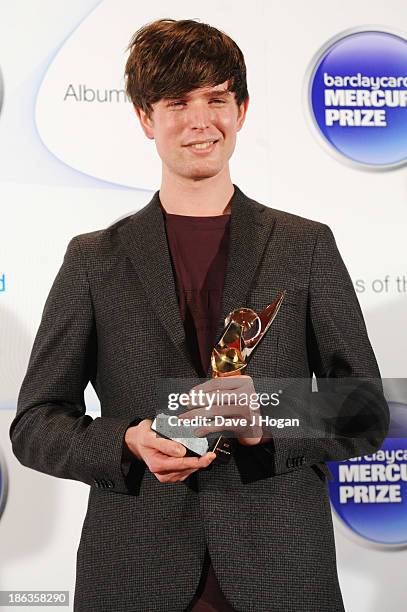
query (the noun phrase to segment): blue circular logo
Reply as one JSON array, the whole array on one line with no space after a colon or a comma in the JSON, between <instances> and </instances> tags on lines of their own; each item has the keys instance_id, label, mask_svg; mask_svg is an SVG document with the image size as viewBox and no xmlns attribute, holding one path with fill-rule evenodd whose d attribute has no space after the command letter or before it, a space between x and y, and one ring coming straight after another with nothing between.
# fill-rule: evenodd
<instances>
[{"instance_id":1,"label":"blue circular logo","mask_svg":"<svg viewBox=\"0 0 407 612\"><path fill-rule=\"evenodd\" d=\"M337 515L353 533L376 544L400 547L407 546L407 405L395 402L388 402L391 418L388 435L380 450L373 454L337 462L328 462L335 479L329 482L329 491L331 503Z\"/></svg>"},{"instance_id":2,"label":"blue circular logo","mask_svg":"<svg viewBox=\"0 0 407 612\"><path fill-rule=\"evenodd\" d=\"M330 42L313 60L310 78L307 82L308 105L313 123L326 146L343 160L358 166L380 169L392 168L407 163L407 41L404 37L389 32L366 29L344 34Z\"/></svg>"}]
</instances>

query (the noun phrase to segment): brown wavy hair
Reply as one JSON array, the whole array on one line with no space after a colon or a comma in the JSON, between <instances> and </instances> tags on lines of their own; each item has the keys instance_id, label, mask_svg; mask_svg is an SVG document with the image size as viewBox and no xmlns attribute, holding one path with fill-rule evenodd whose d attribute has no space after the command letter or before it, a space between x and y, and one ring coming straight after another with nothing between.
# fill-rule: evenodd
<instances>
[{"instance_id":1,"label":"brown wavy hair","mask_svg":"<svg viewBox=\"0 0 407 612\"><path fill-rule=\"evenodd\" d=\"M225 33L207 24L194 20L177 20L164 18L144 25L133 35L126 51L130 51L126 64L124 73L126 93L134 106L142 109L150 118L153 110L151 105L162 99L178 98L199 87L212 86L228 81L228 91L234 92L237 105L242 104L248 97L244 56L237 44Z\"/></svg>"}]
</instances>

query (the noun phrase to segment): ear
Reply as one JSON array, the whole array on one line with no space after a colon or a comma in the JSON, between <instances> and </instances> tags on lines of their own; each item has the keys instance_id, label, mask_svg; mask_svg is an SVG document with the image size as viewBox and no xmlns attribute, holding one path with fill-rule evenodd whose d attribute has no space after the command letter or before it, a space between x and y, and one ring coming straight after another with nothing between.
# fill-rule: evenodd
<instances>
[{"instance_id":1,"label":"ear","mask_svg":"<svg viewBox=\"0 0 407 612\"><path fill-rule=\"evenodd\" d=\"M146 136L150 139L154 139L154 125L152 117L150 119L148 116L141 108L134 106L134 109L138 117L141 126Z\"/></svg>"},{"instance_id":2,"label":"ear","mask_svg":"<svg viewBox=\"0 0 407 612\"><path fill-rule=\"evenodd\" d=\"M237 129L238 132L242 127L244 123L249 103L249 97L247 97L247 98L238 108Z\"/></svg>"}]
</instances>

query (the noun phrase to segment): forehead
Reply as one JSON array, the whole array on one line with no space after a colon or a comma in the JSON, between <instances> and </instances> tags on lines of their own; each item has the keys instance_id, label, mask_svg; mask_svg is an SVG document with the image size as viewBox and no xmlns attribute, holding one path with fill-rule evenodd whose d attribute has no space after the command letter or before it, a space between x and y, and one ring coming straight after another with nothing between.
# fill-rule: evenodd
<instances>
[{"instance_id":1,"label":"forehead","mask_svg":"<svg viewBox=\"0 0 407 612\"><path fill-rule=\"evenodd\" d=\"M188 92L181 97L193 98L202 96L205 97L213 95L221 95L227 97L233 96L233 92L228 91L228 86L229 82L227 81L220 84L196 88ZM169 95L169 99L173 98Z\"/></svg>"}]
</instances>

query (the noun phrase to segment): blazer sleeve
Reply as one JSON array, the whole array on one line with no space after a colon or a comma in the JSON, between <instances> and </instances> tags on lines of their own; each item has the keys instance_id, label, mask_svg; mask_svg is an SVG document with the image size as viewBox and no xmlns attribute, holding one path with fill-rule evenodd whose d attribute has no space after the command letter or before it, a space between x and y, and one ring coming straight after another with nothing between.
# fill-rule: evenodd
<instances>
[{"instance_id":1,"label":"blazer sleeve","mask_svg":"<svg viewBox=\"0 0 407 612\"><path fill-rule=\"evenodd\" d=\"M124 434L129 426L142 420L137 418L105 416L93 418L86 413L84 391L89 381L94 382L97 368L97 339L93 308L87 274L82 262L79 237L73 237L69 243L64 258L45 303L39 328L34 341L26 373L18 396L17 411L9 430L13 451L18 460L25 466L56 477L81 481L91 486L123 494L138 495L146 464L135 458L131 461L124 444Z\"/></svg>"},{"instance_id":2,"label":"blazer sleeve","mask_svg":"<svg viewBox=\"0 0 407 612\"><path fill-rule=\"evenodd\" d=\"M297 429L272 427L266 432L273 437L269 442L251 447L237 448L237 454L243 480L245 472L244 465L250 455L264 473L262 477L280 474L316 464L320 464L326 473L325 461L342 460L375 452L381 447L389 429L389 409L383 393L379 369L368 336L362 312L351 279L337 247L332 231L327 225L321 224L314 249L310 275L307 320L307 346L310 374L315 373L318 385L318 392L311 392L310 384L307 391L305 381L291 385L287 393L282 393L280 406L261 413L280 418L299 417L300 425Z\"/></svg>"}]
</instances>

